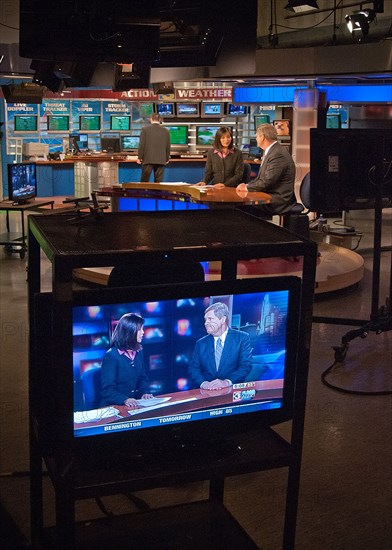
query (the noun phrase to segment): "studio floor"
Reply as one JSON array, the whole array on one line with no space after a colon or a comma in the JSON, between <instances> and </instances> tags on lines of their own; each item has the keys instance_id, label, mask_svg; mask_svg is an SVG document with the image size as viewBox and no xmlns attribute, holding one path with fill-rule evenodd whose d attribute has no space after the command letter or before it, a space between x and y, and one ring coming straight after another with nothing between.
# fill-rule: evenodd
<instances>
[{"instance_id":1,"label":"studio floor","mask_svg":"<svg viewBox=\"0 0 392 550\"><path fill-rule=\"evenodd\" d=\"M357 338L351 342L345 360L336 364L328 378L328 382L349 391L337 391L322 383L321 375L335 360L333 346L339 346L342 336L354 327L328 323L313 323L296 546L297 550L390 550L392 546L392 366L392 332L370 333L365 339ZM26 261L17 254L8 255L2 246L0 253L1 332L0 359L0 521L0 549L8 550L29 547L29 505L28 402L28 337ZM267 550L280 550L284 512L287 471L285 468L229 478L226 482L225 503L260 548ZM347 213L346 223L363 233L362 240L352 243L365 262L364 277L357 287L335 293L316 296L313 315L337 318L369 319L372 291L373 241L373 210ZM207 496L207 483L193 483L169 488L141 492L136 494L152 507L189 502ZM392 209L384 210L381 262L380 305L384 305L390 290L390 277L392 230ZM106 509L113 514L137 512L137 508L128 498L121 495L103 498ZM103 515L93 499L77 502L77 520L86 521ZM47 259L41 256L45 291L51 288L51 267ZM45 497L48 503L54 502L49 480L45 479ZM286 437L290 434L290 422L278 426L277 431ZM46 523L53 524L53 506L47 506L45 510ZM20 215L11 213L11 222L17 232ZM0 232L5 232L5 212L0 213Z\"/></svg>"}]
</instances>

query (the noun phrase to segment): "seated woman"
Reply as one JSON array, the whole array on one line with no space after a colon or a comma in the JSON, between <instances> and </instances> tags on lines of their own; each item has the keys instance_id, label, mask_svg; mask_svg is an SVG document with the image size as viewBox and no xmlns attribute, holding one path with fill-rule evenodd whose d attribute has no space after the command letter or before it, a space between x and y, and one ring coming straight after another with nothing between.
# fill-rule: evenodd
<instances>
[{"instance_id":1,"label":"seated woman","mask_svg":"<svg viewBox=\"0 0 392 550\"><path fill-rule=\"evenodd\" d=\"M218 129L215 136L213 147L208 153L207 158L204 177L204 181L198 183L197 185L213 185L218 188L231 187L235 187L243 181L244 165L242 154L240 150L234 147L231 132L228 127L223 126Z\"/></svg>"},{"instance_id":2,"label":"seated woman","mask_svg":"<svg viewBox=\"0 0 392 550\"><path fill-rule=\"evenodd\" d=\"M114 405L125 405L129 407L137 407L137 399L147 399L154 397L149 392L149 381L145 370L141 343L144 332L144 318L134 313L127 313L121 317L112 335L111 347L104 356L101 369L102 393L101 406Z\"/></svg>"}]
</instances>

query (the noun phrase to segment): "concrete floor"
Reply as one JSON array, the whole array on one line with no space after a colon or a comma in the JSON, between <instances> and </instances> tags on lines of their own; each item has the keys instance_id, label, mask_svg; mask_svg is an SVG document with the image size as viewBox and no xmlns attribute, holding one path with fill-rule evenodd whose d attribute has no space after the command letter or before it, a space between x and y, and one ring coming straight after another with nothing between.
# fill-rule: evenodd
<instances>
[{"instance_id":1,"label":"concrete floor","mask_svg":"<svg viewBox=\"0 0 392 550\"><path fill-rule=\"evenodd\" d=\"M297 527L297 550L390 550L392 546L392 395L364 395L337 392L322 384L320 375L335 361L332 347L340 344L342 336L353 327L316 322L313 327L299 509ZM12 518L12 523L7 523L5 515L0 514L0 549L19 548L28 545L29 532L28 427L28 400L27 355L28 340L26 262L17 255L8 256L1 246L0 279L1 308L0 427L0 504ZM268 550L280 549L284 510L286 469L279 469L227 479L226 503L260 548ZM385 332L378 335L372 331L366 339L355 339L350 345L345 361L337 365L327 379L337 386L358 392L383 392L392 390L392 332ZM364 233L357 252L363 255L365 262L364 277L358 288L331 296L318 297L314 309L314 315L365 319L369 319L371 295L373 211L363 211L349 214L346 222ZM169 489L148 491L138 494L152 506L165 505L194 500L206 494L206 483L197 483ZM380 305L384 304L389 291L390 251L382 252L382 272L380 288ZM121 496L104 498L106 508L115 514L136 510L129 500ZM95 502L91 500L76 503L78 519L88 519L102 516ZM383 245L390 247L392 232L392 209L384 210ZM51 268L49 262L42 256L42 269L45 279L45 289L50 289ZM21 545L16 538L6 547L4 532L11 538L13 525ZM277 428L282 435L289 435L290 424L286 422ZM44 491L49 502L54 498L48 480ZM10 216L13 229L18 230L19 214ZM48 506L45 515L47 522L53 522L52 506ZM0 232L5 231L5 216L3 212L0 221Z\"/></svg>"}]
</instances>

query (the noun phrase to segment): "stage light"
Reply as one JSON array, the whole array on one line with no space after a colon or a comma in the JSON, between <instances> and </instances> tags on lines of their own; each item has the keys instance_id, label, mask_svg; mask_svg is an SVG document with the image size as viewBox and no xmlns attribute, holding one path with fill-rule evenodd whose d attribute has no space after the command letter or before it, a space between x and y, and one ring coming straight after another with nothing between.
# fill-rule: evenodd
<instances>
[{"instance_id":1,"label":"stage light","mask_svg":"<svg viewBox=\"0 0 392 550\"><path fill-rule=\"evenodd\" d=\"M296 13L300 13L310 11L317 10L320 8L319 7L316 0L289 0L288 4L285 7L286 10L294 11Z\"/></svg>"},{"instance_id":2,"label":"stage light","mask_svg":"<svg viewBox=\"0 0 392 550\"><path fill-rule=\"evenodd\" d=\"M375 19L376 15L375 11L371 9L366 9L364 10L356 11L351 15L346 15L345 18L349 32L353 34L357 34L358 32L362 32L363 37L367 37L369 30L369 24Z\"/></svg>"}]
</instances>

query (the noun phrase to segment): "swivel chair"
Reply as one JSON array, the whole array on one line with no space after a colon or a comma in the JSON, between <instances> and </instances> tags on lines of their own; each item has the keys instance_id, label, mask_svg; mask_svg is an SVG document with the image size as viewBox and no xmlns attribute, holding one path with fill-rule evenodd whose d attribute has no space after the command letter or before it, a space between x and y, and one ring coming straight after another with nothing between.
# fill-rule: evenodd
<instances>
[{"instance_id":1,"label":"swivel chair","mask_svg":"<svg viewBox=\"0 0 392 550\"><path fill-rule=\"evenodd\" d=\"M82 375L81 379L84 398L84 406L85 410L97 409L100 405L101 397L101 367L95 367L88 370Z\"/></svg>"}]
</instances>

